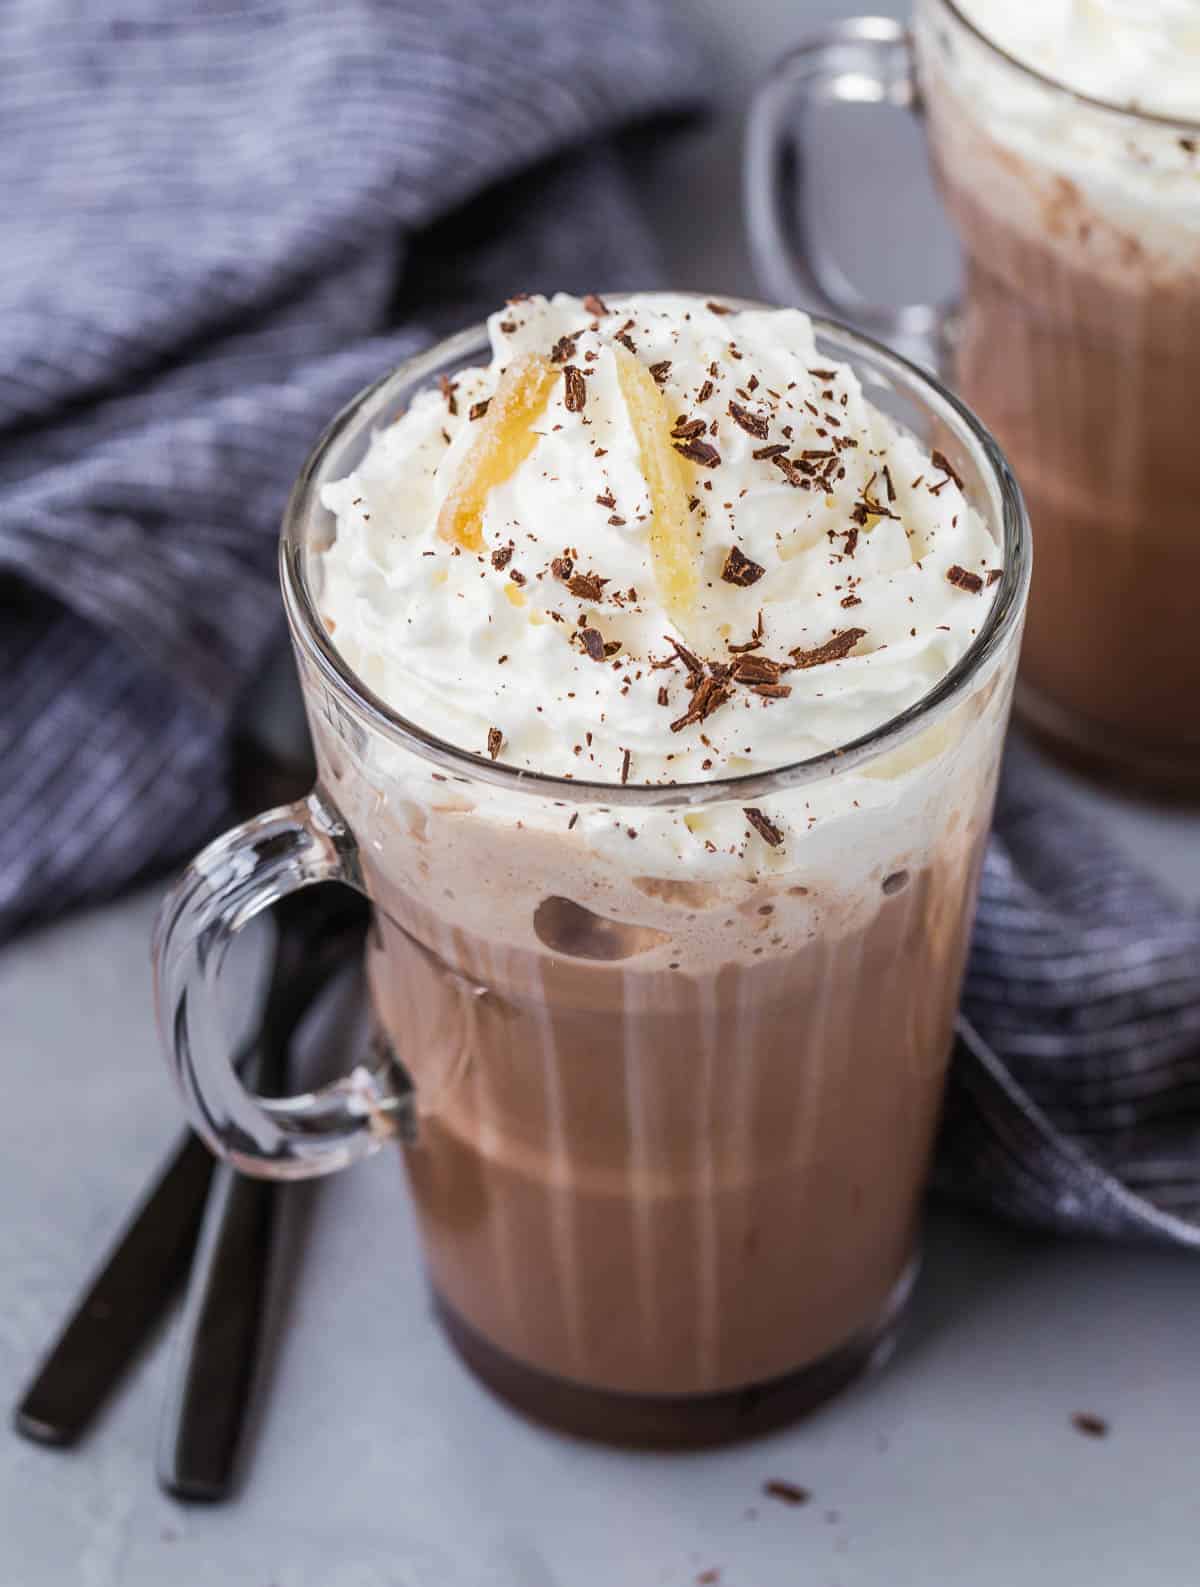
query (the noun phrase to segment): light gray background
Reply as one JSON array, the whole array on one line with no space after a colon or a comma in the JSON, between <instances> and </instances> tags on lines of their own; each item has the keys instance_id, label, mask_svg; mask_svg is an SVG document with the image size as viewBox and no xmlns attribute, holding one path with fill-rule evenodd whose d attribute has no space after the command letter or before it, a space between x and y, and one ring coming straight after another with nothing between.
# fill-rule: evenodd
<instances>
[{"instance_id":1,"label":"light gray background","mask_svg":"<svg viewBox=\"0 0 1200 1587\"><path fill-rule=\"evenodd\" d=\"M398 1165L390 1152L334 1181L288 1190L276 1332L247 1487L231 1505L183 1509L155 1489L153 1459L165 1360L160 1343L83 1447L65 1454L34 1448L0 1428L0 1587L150 1587L218 1583L265 1587L672 1587L718 1566L723 1587L1125 1587L1178 1587L1196 1581L1200 1518L1200 1267L1186 1255L1050 1242L940 1211L931 1218L926 1267L902 1346L890 1367L795 1429L736 1451L672 1457L636 1456L583 1446L527 1425L493 1402L458 1365L430 1318ZM57 1321L161 1154L179 1118L152 1032L147 945L158 889L24 941L0 957L0 1020L9 1082L0 1123L0 1397L11 1404ZM851 11L850 5L698 0L692 8L726 64L726 113L714 128L660 154L646 180L680 284L716 291L753 291L741 239L738 110L752 78L813 24ZM857 264L863 286L925 295L949 281L954 256L926 192L914 210L897 196L924 182L917 135L872 113L835 124L839 178L822 186L835 237L866 210L889 246ZM1076 787L1080 801L1112 825L1170 885L1200 899L1200 818L1143 809ZM760 1497L767 1478L786 1478L812 1489L812 1503L794 1510ZM1069 1424L1075 1410L1094 1410L1112 1423L1106 1440L1083 1439Z\"/></svg>"}]
</instances>

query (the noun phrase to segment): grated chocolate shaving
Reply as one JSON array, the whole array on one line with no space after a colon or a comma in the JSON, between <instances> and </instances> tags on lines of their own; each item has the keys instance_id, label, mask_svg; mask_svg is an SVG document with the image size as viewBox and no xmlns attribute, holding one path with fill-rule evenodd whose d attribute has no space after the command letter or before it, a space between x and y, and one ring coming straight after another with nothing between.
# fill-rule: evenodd
<instances>
[{"instance_id":1,"label":"grated chocolate shaving","mask_svg":"<svg viewBox=\"0 0 1200 1587\"><path fill-rule=\"evenodd\" d=\"M665 636L668 642L674 649L678 658L684 665L693 679L700 677L704 671L703 663L685 646L670 636Z\"/></svg>"},{"instance_id":2,"label":"grated chocolate shaving","mask_svg":"<svg viewBox=\"0 0 1200 1587\"><path fill-rule=\"evenodd\" d=\"M808 1502L811 1496L809 1490L791 1482L778 1480L774 1480L763 1483L763 1492L767 1496L795 1506L802 1505Z\"/></svg>"},{"instance_id":3,"label":"grated chocolate shaving","mask_svg":"<svg viewBox=\"0 0 1200 1587\"><path fill-rule=\"evenodd\" d=\"M733 309L717 301L709 300L705 306L713 313L717 315L724 316L729 315L735 312Z\"/></svg>"},{"instance_id":4,"label":"grated chocolate shaving","mask_svg":"<svg viewBox=\"0 0 1200 1587\"><path fill-rule=\"evenodd\" d=\"M471 405L468 411L468 417L470 421L475 421L485 416L488 410L491 398L485 398Z\"/></svg>"},{"instance_id":5,"label":"grated chocolate shaving","mask_svg":"<svg viewBox=\"0 0 1200 1587\"><path fill-rule=\"evenodd\" d=\"M721 573L722 580L735 586L748 587L756 583L765 573L765 568L750 559L736 545L729 548Z\"/></svg>"},{"instance_id":6,"label":"grated chocolate shaving","mask_svg":"<svg viewBox=\"0 0 1200 1587\"><path fill-rule=\"evenodd\" d=\"M766 440L769 433L769 424L766 417L753 413L741 405L731 400L728 406L728 411L736 423L747 433L760 440Z\"/></svg>"},{"instance_id":7,"label":"grated chocolate shaving","mask_svg":"<svg viewBox=\"0 0 1200 1587\"><path fill-rule=\"evenodd\" d=\"M576 347L578 332L574 335L564 335L558 339L550 353L550 362L557 364L564 363L576 355Z\"/></svg>"},{"instance_id":8,"label":"grated chocolate shaving","mask_svg":"<svg viewBox=\"0 0 1200 1587\"><path fill-rule=\"evenodd\" d=\"M587 398L587 385L582 373L575 365L566 364L563 371L565 387L565 406L568 412L580 412L584 409Z\"/></svg>"},{"instance_id":9,"label":"grated chocolate shaving","mask_svg":"<svg viewBox=\"0 0 1200 1587\"><path fill-rule=\"evenodd\" d=\"M584 309L593 316L606 316L610 311L600 296L589 292L582 300Z\"/></svg>"},{"instance_id":10,"label":"grated chocolate shaving","mask_svg":"<svg viewBox=\"0 0 1200 1587\"><path fill-rule=\"evenodd\" d=\"M616 498L612 495L611 491L607 491L594 497L598 505L611 509L616 508Z\"/></svg>"},{"instance_id":11,"label":"grated chocolate shaving","mask_svg":"<svg viewBox=\"0 0 1200 1587\"><path fill-rule=\"evenodd\" d=\"M678 732L688 725L704 721L731 697L732 691L724 680L710 676L699 678L686 712L670 724L670 731Z\"/></svg>"},{"instance_id":12,"label":"grated chocolate shaving","mask_svg":"<svg viewBox=\"0 0 1200 1587\"><path fill-rule=\"evenodd\" d=\"M620 778L622 784L627 784L630 769L631 757L631 751L626 747L623 752L622 764Z\"/></svg>"},{"instance_id":13,"label":"grated chocolate shaving","mask_svg":"<svg viewBox=\"0 0 1200 1587\"><path fill-rule=\"evenodd\" d=\"M930 454L932 463L952 480L960 490L964 489L962 478L941 451L934 449Z\"/></svg>"},{"instance_id":14,"label":"grated chocolate shaving","mask_svg":"<svg viewBox=\"0 0 1200 1587\"><path fill-rule=\"evenodd\" d=\"M441 374L438 379L439 388L447 406L448 412L453 416L457 416L458 410L457 399L455 395L458 383L451 380L446 374Z\"/></svg>"},{"instance_id":15,"label":"grated chocolate shaving","mask_svg":"<svg viewBox=\"0 0 1200 1587\"><path fill-rule=\"evenodd\" d=\"M637 348L628 333L623 330L616 335L614 339L626 348L626 350L635 356L637 355Z\"/></svg>"},{"instance_id":16,"label":"grated chocolate shaving","mask_svg":"<svg viewBox=\"0 0 1200 1587\"><path fill-rule=\"evenodd\" d=\"M850 628L837 633L822 645L808 650L797 648L789 652L798 668L803 670L819 665L844 659L854 647L865 635L866 631L859 628Z\"/></svg>"},{"instance_id":17,"label":"grated chocolate shaving","mask_svg":"<svg viewBox=\"0 0 1200 1587\"><path fill-rule=\"evenodd\" d=\"M695 438L682 443L676 442L673 448L684 457L704 467L715 468L720 464L721 460L718 450L708 443Z\"/></svg>"},{"instance_id":18,"label":"grated chocolate shaving","mask_svg":"<svg viewBox=\"0 0 1200 1587\"><path fill-rule=\"evenodd\" d=\"M791 686L777 683L764 683L751 686L751 692L765 698L780 699L789 697L792 691Z\"/></svg>"},{"instance_id":19,"label":"grated chocolate shaving","mask_svg":"<svg viewBox=\"0 0 1200 1587\"><path fill-rule=\"evenodd\" d=\"M499 571L506 567L513 555L513 546L509 544L498 548L491 553L491 564L494 569Z\"/></svg>"},{"instance_id":20,"label":"grated chocolate shaving","mask_svg":"<svg viewBox=\"0 0 1200 1587\"><path fill-rule=\"evenodd\" d=\"M570 556L555 557L551 563L551 571L555 577L565 582L571 577L574 565L573 560Z\"/></svg>"},{"instance_id":21,"label":"grated chocolate shaving","mask_svg":"<svg viewBox=\"0 0 1200 1587\"><path fill-rule=\"evenodd\" d=\"M795 488L810 488L810 482L805 476L804 467L783 456L782 452L771 455L771 461L783 474L788 483ZM811 474L816 471L808 464L807 472Z\"/></svg>"},{"instance_id":22,"label":"grated chocolate shaving","mask_svg":"<svg viewBox=\"0 0 1200 1587\"><path fill-rule=\"evenodd\" d=\"M946 578L952 585L969 593L978 594L983 588L983 580L981 576L965 569L958 564L954 564L947 570Z\"/></svg>"},{"instance_id":23,"label":"grated chocolate shaving","mask_svg":"<svg viewBox=\"0 0 1200 1587\"><path fill-rule=\"evenodd\" d=\"M788 449L787 445L783 443L776 443L754 450L751 455L754 460L772 460L785 455Z\"/></svg>"},{"instance_id":24,"label":"grated chocolate shaving","mask_svg":"<svg viewBox=\"0 0 1200 1587\"><path fill-rule=\"evenodd\" d=\"M990 587L999 581L1003 576L1003 568L995 568L988 571L986 579L986 584Z\"/></svg>"},{"instance_id":25,"label":"grated chocolate shaving","mask_svg":"<svg viewBox=\"0 0 1200 1587\"><path fill-rule=\"evenodd\" d=\"M768 657L743 653L733 665L732 675L735 681L747 684L762 684L777 683L784 669L784 665Z\"/></svg>"},{"instance_id":26,"label":"grated chocolate shaving","mask_svg":"<svg viewBox=\"0 0 1200 1587\"><path fill-rule=\"evenodd\" d=\"M664 360L649 366L649 371L656 384L663 385L671 369L671 360Z\"/></svg>"},{"instance_id":27,"label":"grated chocolate shaving","mask_svg":"<svg viewBox=\"0 0 1200 1587\"><path fill-rule=\"evenodd\" d=\"M588 656L595 661L604 661L606 649L604 640L598 630L589 627L585 627L577 631L580 643Z\"/></svg>"},{"instance_id":28,"label":"grated chocolate shaving","mask_svg":"<svg viewBox=\"0 0 1200 1587\"><path fill-rule=\"evenodd\" d=\"M715 388L712 379L706 379L697 392L697 401L702 404L710 398Z\"/></svg>"},{"instance_id":29,"label":"grated chocolate shaving","mask_svg":"<svg viewBox=\"0 0 1200 1587\"><path fill-rule=\"evenodd\" d=\"M784 833L757 807L744 807L743 812L750 824L770 847L779 847L784 841Z\"/></svg>"},{"instance_id":30,"label":"grated chocolate shaving","mask_svg":"<svg viewBox=\"0 0 1200 1587\"><path fill-rule=\"evenodd\" d=\"M673 439L691 439L705 434L707 427L706 421L700 417L689 420L686 416L681 414L675 420L670 433Z\"/></svg>"},{"instance_id":31,"label":"grated chocolate shaving","mask_svg":"<svg viewBox=\"0 0 1200 1587\"><path fill-rule=\"evenodd\" d=\"M493 761L497 759L503 744L503 735L500 729L493 727L489 727L487 737L487 748L489 756Z\"/></svg>"},{"instance_id":32,"label":"grated chocolate shaving","mask_svg":"<svg viewBox=\"0 0 1200 1587\"><path fill-rule=\"evenodd\" d=\"M592 573L578 573L567 577L567 587L572 594L583 600L598 602L603 599L603 587L609 580Z\"/></svg>"}]
</instances>

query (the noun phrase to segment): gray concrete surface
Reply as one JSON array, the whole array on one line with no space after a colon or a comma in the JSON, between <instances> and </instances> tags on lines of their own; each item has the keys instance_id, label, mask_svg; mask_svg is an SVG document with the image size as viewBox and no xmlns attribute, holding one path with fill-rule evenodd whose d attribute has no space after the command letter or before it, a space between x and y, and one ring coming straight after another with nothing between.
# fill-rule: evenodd
<instances>
[{"instance_id":1,"label":"gray concrete surface","mask_svg":"<svg viewBox=\"0 0 1200 1587\"><path fill-rule=\"evenodd\" d=\"M1198 1580L1200 1436L1200 1267L1187 1255L1050 1242L939 1210L930 1221L926 1266L899 1353L887 1369L797 1428L737 1451L649 1458L582 1446L527 1425L493 1402L459 1366L431 1320L397 1163L387 1154L331 1182L288 1189L270 1364L256 1420L249 1483L230 1505L184 1509L157 1492L152 1468L165 1361L161 1340L83 1447L65 1454L32 1447L0 1429L0 1587L680 1587L717 1568L722 1587L1180 1587ZM7 1080L0 1123L0 1398L10 1404L80 1282L159 1156L179 1117L152 1031L147 945L157 889L26 940L0 956L0 1019ZM805 28L850 6L698 0L693 9L726 61L726 111L717 128L663 154L647 177L679 283L719 291L752 291L739 229L737 108L753 75ZM1173 887L1200 900L1200 818L1140 808L1079 787L1079 797ZM839 151L855 201L888 206L920 154L915 137L890 138L882 160L865 132L848 131ZM935 220L909 218L889 262L869 261L863 285L913 286L937 237L932 274L952 269L952 253ZM790 1509L760 1495L769 1478L786 1478L812 1490L809 1505ZM1106 1439L1084 1439L1069 1422L1082 1409L1109 1420Z\"/></svg>"}]
</instances>

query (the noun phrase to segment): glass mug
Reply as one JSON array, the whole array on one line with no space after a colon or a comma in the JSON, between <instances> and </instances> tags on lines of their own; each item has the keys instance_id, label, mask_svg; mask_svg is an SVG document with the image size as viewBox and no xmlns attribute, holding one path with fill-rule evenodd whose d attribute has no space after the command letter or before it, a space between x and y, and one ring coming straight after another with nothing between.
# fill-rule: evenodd
<instances>
[{"instance_id":1,"label":"glass mug","mask_svg":"<svg viewBox=\"0 0 1200 1587\"><path fill-rule=\"evenodd\" d=\"M821 354L853 365L874 403L945 451L994 536L1005 567L994 602L967 655L920 703L845 749L767 773L674 787L615 786L529 774L476 755L397 715L343 662L319 615L320 552L334 530L319 489L357 466L375 428L395 418L418 389L490 355L484 327L459 335L388 374L336 417L304 467L285 514L280 561L283 595L319 768L313 794L238 827L200 853L164 903L155 940L156 991L161 1037L194 1125L216 1151L250 1174L293 1179L336 1169L392 1140L401 1143L437 1305L462 1355L495 1389L528 1411L583 1433L642 1443L705 1442L760 1429L808 1407L885 1354L914 1272L920 1198L935 1130L1028 586L1030 547L1021 496L995 443L956 399L905 361L849 331L818 323ZM328 1089L279 1101L243 1089L217 1019L217 978L234 935L283 894L330 879L365 891L375 911L367 968L378 1037L372 1057ZM747 828L747 808L787 834L753 875L704 882L636 834Z\"/></svg>"},{"instance_id":2,"label":"glass mug","mask_svg":"<svg viewBox=\"0 0 1200 1587\"><path fill-rule=\"evenodd\" d=\"M1125 110L1085 97L1019 63L979 33L950 0L917 0L911 34L891 20L863 17L834 28L787 56L761 88L751 113L747 147L747 223L765 288L781 302L815 302L938 367L995 433L1022 483L1038 540L1038 571L1031 593L1015 706L1031 729L1087 771L1173 795L1200 795L1200 634L1194 617L1200 580L1200 532L1193 489L1193 393L1200 376L1200 127ZM922 113L935 174L965 254L966 276L961 304L878 308L862 302L811 237L792 197L803 157L796 110L832 102L890 104Z\"/></svg>"}]
</instances>

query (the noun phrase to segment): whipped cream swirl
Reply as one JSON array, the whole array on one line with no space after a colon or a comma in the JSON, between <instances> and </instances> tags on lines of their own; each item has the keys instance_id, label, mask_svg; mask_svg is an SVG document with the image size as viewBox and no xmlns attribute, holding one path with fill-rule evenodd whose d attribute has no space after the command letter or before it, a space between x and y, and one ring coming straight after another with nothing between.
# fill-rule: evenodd
<instances>
[{"instance_id":1,"label":"whipped cream swirl","mask_svg":"<svg viewBox=\"0 0 1200 1587\"><path fill-rule=\"evenodd\" d=\"M321 491L337 531L321 561L319 609L347 664L399 713L468 751L539 772L611 784L680 784L772 768L847 744L916 702L963 656L993 599L999 551L942 454L925 450L867 401L853 372L818 355L809 318L797 311L738 310L681 296L645 295L607 304L564 296L517 300L489 318L492 362L418 395L400 420L376 433L358 470Z\"/></svg>"}]
</instances>

